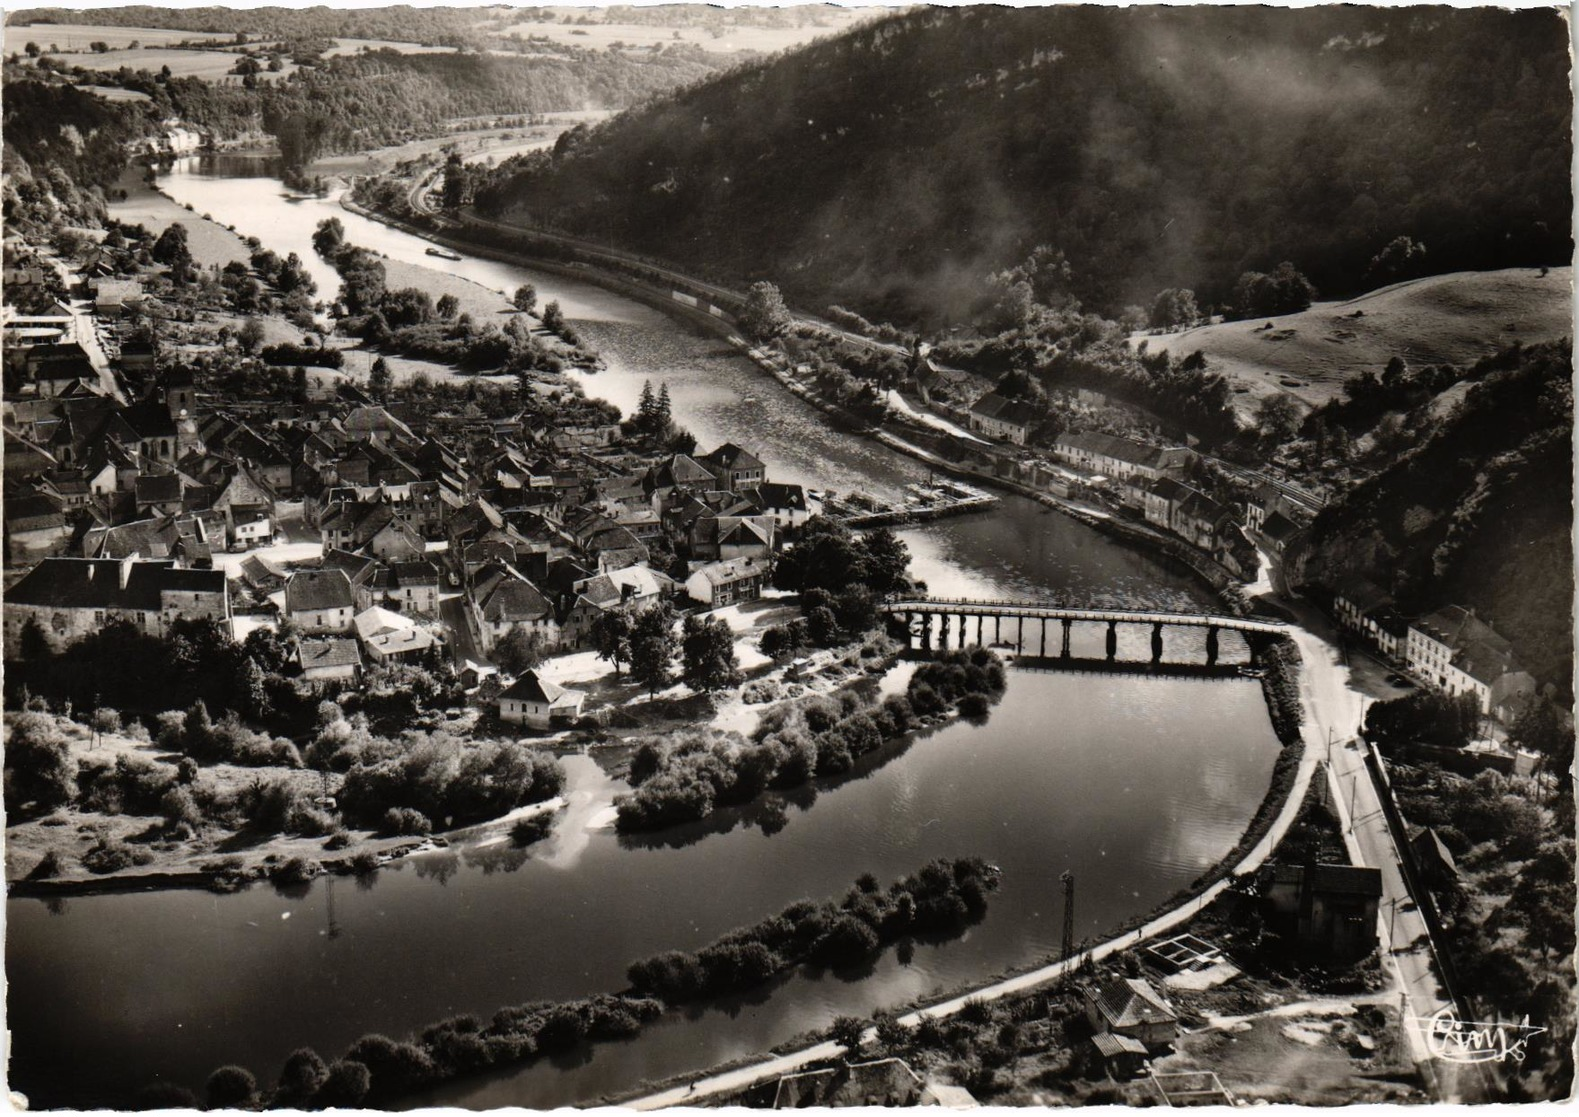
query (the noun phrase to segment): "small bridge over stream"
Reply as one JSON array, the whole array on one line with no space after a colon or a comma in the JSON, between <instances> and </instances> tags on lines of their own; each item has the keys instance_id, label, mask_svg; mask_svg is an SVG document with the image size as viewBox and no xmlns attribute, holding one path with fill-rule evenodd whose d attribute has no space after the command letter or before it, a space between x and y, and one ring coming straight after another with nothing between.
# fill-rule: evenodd
<instances>
[{"instance_id":1,"label":"small bridge over stream","mask_svg":"<svg viewBox=\"0 0 1579 1117\"><path fill-rule=\"evenodd\" d=\"M1288 634L1289 627L1284 621L1221 614L1141 610L1122 608L1074 608L1048 603L935 598L919 596L905 596L883 602L879 611L905 626L912 638L919 636L921 650L933 650L935 630L938 650L948 650L954 631L958 634L953 646L963 647L967 645L970 620L975 619L975 641L978 645L986 643L987 621L992 620L992 642L1004 642L1005 621L1013 624L1009 638L1021 654L1026 654L1025 631L1027 622L1040 626L1040 658L1047 659L1048 622L1058 622L1061 629L1060 657L1069 659L1072 627L1077 623L1106 624L1106 659L1114 660L1118 647L1118 625L1150 626L1152 663L1161 663L1164 649L1164 631L1169 628L1205 628L1207 664L1216 664L1220 631L1229 630L1249 635L1280 636ZM1254 641L1247 641L1254 659Z\"/></svg>"}]
</instances>

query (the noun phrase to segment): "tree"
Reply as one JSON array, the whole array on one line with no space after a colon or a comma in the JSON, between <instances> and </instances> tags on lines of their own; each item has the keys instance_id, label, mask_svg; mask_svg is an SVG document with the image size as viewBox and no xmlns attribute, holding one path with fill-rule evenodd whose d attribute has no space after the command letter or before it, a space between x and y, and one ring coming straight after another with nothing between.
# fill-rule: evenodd
<instances>
[{"instance_id":1,"label":"tree","mask_svg":"<svg viewBox=\"0 0 1579 1117\"><path fill-rule=\"evenodd\" d=\"M738 316L738 324L750 339L761 342L770 341L786 333L792 324L792 318L778 288L772 282L758 281L751 286Z\"/></svg>"},{"instance_id":2,"label":"tree","mask_svg":"<svg viewBox=\"0 0 1579 1117\"><path fill-rule=\"evenodd\" d=\"M438 299L436 311L440 319L451 320L455 318L459 310L459 300L454 294L445 294Z\"/></svg>"},{"instance_id":3,"label":"tree","mask_svg":"<svg viewBox=\"0 0 1579 1117\"><path fill-rule=\"evenodd\" d=\"M150 254L155 262L167 265L175 275L184 275L192 266L192 257L188 242L188 231L182 223L176 221L166 228L155 242Z\"/></svg>"},{"instance_id":4,"label":"tree","mask_svg":"<svg viewBox=\"0 0 1579 1117\"><path fill-rule=\"evenodd\" d=\"M36 617L30 616L22 628L19 640L20 657L24 660L34 662L48 660L60 652L60 644L58 638L41 624Z\"/></svg>"},{"instance_id":5,"label":"tree","mask_svg":"<svg viewBox=\"0 0 1579 1117\"><path fill-rule=\"evenodd\" d=\"M16 813L26 804L31 803L41 810L49 810L70 803L77 794L76 765L71 756L69 743L51 715L31 711L8 715L4 755L4 801L8 813Z\"/></svg>"},{"instance_id":6,"label":"tree","mask_svg":"<svg viewBox=\"0 0 1579 1117\"><path fill-rule=\"evenodd\" d=\"M464 203L468 191L469 179L465 164L458 153L452 152L445 162L442 196L442 203L445 209L456 209Z\"/></svg>"},{"instance_id":7,"label":"tree","mask_svg":"<svg viewBox=\"0 0 1579 1117\"><path fill-rule=\"evenodd\" d=\"M858 1053L862 1042L862 1038L867 1028L866 1022L856 1017L844 1015L836 1018L829 1027L828 1038L846 1048L846 1054L852 1056Z\"/></svg>"},{"instance_id":8,"label":"tree","mask_svg":"<svg viewBox=\"0 0 1579 1117\"><path fill-rule=\"evenodd\" d=\"M673 428L672 405L669 391L666 381L660 383L659 391L655 407L655 433L662 437L667 437Z\"/></svg>"},{"instance_id":9,"label":"tree","mask_svg":"<svg viewBox=\"0 0 1579 1117\"><path fill-rule=\"evenodd\" d=\"M1262 434L1276 445L1283 445L1292 439L1298 431L1301 417L1299 406L1291 395L1279 392L1263 398L1257 408L1257 422Z\"/></svg>"},{"instance_id":10,"label":"tree","mask_svg":"<svg viewBox=\"0 0 1579 1117\"><path fill-rule=\"evenodd\" d=\"M318 224L312 237L312 242L315 252L324 257L331 257L345 242L345 232L343 224L338 217L331 216Z\"/></svg>"},{"instance_id":11,"label":"tree","mask_svg":"<svg viewBox=\"0 0 1579 1117\"><path fill-rule=\"evenodd\" d=\"M517 287L512 300L515 308L524 313L530 313L535 309L537 301L537 293L534 285L527 283ZM552 304L557 308L557 302Z\"/></svg>"},{"instance_id":12,"label":"tree","mask_svg":"<svg viewBox=\"0 0 1579 1117\"><path fill-rule=\"evenodd\" d=\"M1201 317L1193 290L1170 287L1160 292L1153 301L1148 320L1152 328L1169 330L1191 326Z\"/></svg>"},{"instance_id":13,"label":"tree","mask_svg":"<svg viewBox=\"0 0 1579 1117\"><path fill-rule=\"evenodd\" d=\"M368 1066L356 1060L345 1059L336 1062L330 1068L316 1099L317 1106L329 1108L353 1108L361 1106L371 1087L371 1073Z\"/></svg>"},{"instance_id":14,"label":"tree","mask_svg":"<svg viewBox=\"0 0 1579 1117\"><path fill-rule=\"evenodd\" d=\"M1426 248L1423 243L1417 242L1407 235L1402 235L1393 239L1371 260L1366 276L1379 282L1394 282L1423 275L1426 267Z\"/></svg>"},{"instance_id":15,"label":"tree","mask_svg":"<svg viewBox=\"0 0 1579 1117\"><path fill-rule=\"evenodd\" d=\"M1240 317L1264 317L1298 312L1308 308L1317 295L1315 287L1289 261L1282 262L1269 274L1250 271L1243 273L1235 285L1232 301Z\"/></svg>"},{"instance_id":16,"label":"tree","mask_svg":"<svg viewBox=\"0 0 1579 1117\"><path fill-rule=\"evenodd\" d=\"M93 41L90 45L90 49L95 53L108 53L110 48L106 41Z\"/></svg>"},{"instance_id":17,"label":"tree","mask_svg":"<svg viewBox=\"0 0 1579 1117\"><path fill-rule=\"evenodd\" d=\"M544 327L552 332L559 333L564 330L566 323L559 304L557 300L548 302L544 307L541 317L541 321Z\"/></svg>"},{"instance_id":18,"label":"tree","mask_svg":"<svg viewBox=\"0 0 1579 1117\"><path fill-rule=\"evenodd\" d=\"M237 333L237 339L243 351L250 355L257 352L265 337L265 328L261 320L255 317L249 317L242 324Z\"/></svg>"},{"instance_id":19,"label":"tree","mask_svg":"<svg viewBox=\"0 0 1579 1117\"><path fill-rule=\"evenodd\" d=\"M250 655L242 658L232 685L232 692L237 712L247 719L261 720L269 714L271 706L265 687L265 676L258 663Z\"/></svg>"},{"instance_id":20,"label":"tree","mask_svg":"<svg viewBox=\"0 0 1579 1117\"><path fill-rule=\"evenodd\" d=\"M250 1071L240 1066L226 1065L215 1070L206 1081L205 1091L209 1108L224 1109L240 1108L251 1101L257 1090L256 1080Z\"/></svg>"},{"instance_id":21,"label":"tree","mask_svg":"<svg viewBox=\"0 0 1579 1117\"><path fill-rule=\"evenodd\" d=\"M293 1052L284 1063L277 1086L278 1092L276 1100L300 1109L317 1094L327 1078L328 1068L323 1059L310 1047L302 1047Z\"/></svg>"},{"instance_id":22,"label":"tree","mask_svg":"<svg viewBox=\"0 0 1579 1117\"><path fill-rule=\"evenodd\" d=\"M387 398L393 385L393 378L387 361L383 357L379 357L374 360L369 375L368 386L369 394L376 400L382 401Z\"/></svg>"},{"instance_id":23,"label":"tree","mask_svg":"<svg viewBox=\"0 0 1579 1117\"><path fill-rule=\"evenodd\" d=\"M42 51L36 42L30 41L25 44L25 51L29 58L37 58Z\"/></svg>"},{"instance_id":24,"label":"tree","mask_svg":"<svg viewBox=\"0 0 1579 1117\"><path fill-rule=\"evenodd\" d=\"M633 625L629 608L618 607L602 612L589 627L589 637L598 657L612 662L618 676L622 663L631 662Z\"/></svg>"},{"instance_id":25,"label":"tree","mask_svg":"<svg viewBox=\"0 0 1579 1117\"><path fill-rule=\"evenodd\" d=\"M631 673L633 678L647 688L650 696L655 696L658 690L668 686L672 679L671 666L678 644L674 628L676 614L669 602L661 602L644 610L635 618L631 638Z\"/></svg>"},{"instance_id":26,"label":"tree","mask_svg":"<svg viewBox=\"0 0 1579 1117\"><path fill-rule=\"evenodd\" d=\"M684 621L681 643L683 681L695 691L704 693L738 684L741 677L735 652L733 634L726 622L716 618L703 619L688 615Z\"/></svg>"},{"instance_id":27,"label":"tree","mask_svg":"<svg viewBox=\"0 0 1579 1117\"><path fill-rule=\"evenodd\" d=\"M656 398L650 380L644 380L639 397L635 419L637 428L644 433L651 433L656 406Z\"/></svg>"},{"instance_id":28,"label":"tree","mask_svg":"<svg viewBox=\"0 0 1579 1117\"><path fill-rule=\"evenodd\" d=\"M512 675L519 675L539 665L544 658L545 642L542 634L527 626L518 623L512 626L496 643L493 650L493 658L502 671Z\"/></svg>"}]
</instances>

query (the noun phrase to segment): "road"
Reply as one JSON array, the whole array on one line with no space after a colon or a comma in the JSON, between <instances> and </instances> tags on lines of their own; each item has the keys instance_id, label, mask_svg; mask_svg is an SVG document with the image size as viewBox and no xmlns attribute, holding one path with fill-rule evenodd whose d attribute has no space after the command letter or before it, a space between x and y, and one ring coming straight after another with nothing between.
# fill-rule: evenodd
<instances>
[{"instance_id":1,"label":"road","mask_svg":"<svg viewBox=\"0 0 1579 1117\"><path fill-rule=\"evenodd\" d=\"M464 607L465 596L461 594L440 595L440 618L448 633L454 665L458 671L469 661L480 664L487 664L491 662L480 652L466 617Z\"/></svg>"}]
</instances>

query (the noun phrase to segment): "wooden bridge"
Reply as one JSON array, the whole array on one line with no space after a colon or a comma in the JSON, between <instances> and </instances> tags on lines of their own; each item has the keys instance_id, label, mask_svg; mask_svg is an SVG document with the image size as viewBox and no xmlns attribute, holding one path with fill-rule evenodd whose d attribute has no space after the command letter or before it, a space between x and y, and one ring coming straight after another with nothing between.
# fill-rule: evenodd
<instances>
[{"instance_id":1,"label":"wooden bridge","mask_svg":"<svg viewBox=\"0 0 1579 1117\"><path fill-rule=\"evenodd\" d=\"M1210 665L1217 661L1219 634L1223 629L1259 635L1285 635L1290 629L1283 621L1218 614L1109 608L1075 608L1046 603L915 597L898 597L881 603L879 610L895 620L901 620L913 635L919 619L922 649L933 648L933 625L937 624L939 648L949 648L951 621L958 621L958 646L966 646L969 619L976 618L976 644L985 642L985 621L993 619L993 641L1002 641L1004 620L1016 623L1015 645L1023 654L1026 621L1040 624L1040 657L1047 658L1047 626L1052 620L1061 624L1061 658L1070 658L1071 629L1076 622L1106 624L1106 659L1114 660L1118 645L1117 629L1120 624L1151 626L1152 662L1162 661L1164 628L1205 628L1207 660Z\"/></svg>"}]
</instances>

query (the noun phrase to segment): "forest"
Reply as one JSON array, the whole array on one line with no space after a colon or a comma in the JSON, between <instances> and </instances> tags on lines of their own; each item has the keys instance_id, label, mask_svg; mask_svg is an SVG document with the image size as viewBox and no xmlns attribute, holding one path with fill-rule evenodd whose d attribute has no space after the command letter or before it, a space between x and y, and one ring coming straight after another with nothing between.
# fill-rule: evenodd
<instances>
[{"instance_id":1,"label":"forest","mask_svg":"<svg viewBox=\"0 0 1579 1117\"><path fill-rule=\"evenodd\" d=\"M278 138L287 166L301 166L321 154L352 152L442 133L453 118L529 114L590 108L620 108L713 72L715 64L689 50L668 48L634 57L623 53L544 44L532 59L473 53L403 54L389 48L328 58L294 72L286 80L249 87L126 69L91 75L94 79L148 95L153 105L143 107L157 119L176 118L230 139L261 129Z\"/></svg>"},{"instance_id":2,"label":"forest","mask_svg":"<svg viewBox=\"0 0 1579 1117\"><path fill-rule=\"evenodd\" d=\"M1569 104L1567 34L1557 12L1429 9L1064 8L919 8L684 89L499 168L477 201L488 214L607 239L725 283L772 279L793 303L818 311L833 302L873 319L930 327L967 321L980 310L982 280L1046 243L1067 255L1074 295L1110 318L1168 288L1192 288L1207 307L1229 301L1240 275L1290 262L1328 297L1365 288L1372 259L1400 235L1427 244L1435 271L1560 263L1570 257Z\"/></svg>"}]
</instances>

